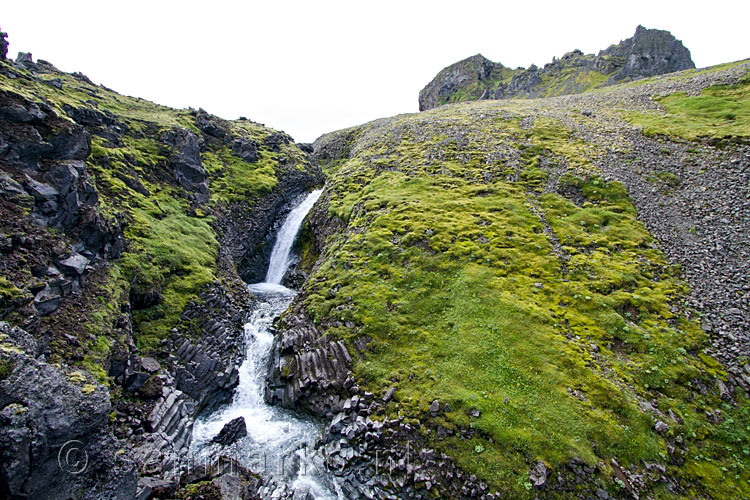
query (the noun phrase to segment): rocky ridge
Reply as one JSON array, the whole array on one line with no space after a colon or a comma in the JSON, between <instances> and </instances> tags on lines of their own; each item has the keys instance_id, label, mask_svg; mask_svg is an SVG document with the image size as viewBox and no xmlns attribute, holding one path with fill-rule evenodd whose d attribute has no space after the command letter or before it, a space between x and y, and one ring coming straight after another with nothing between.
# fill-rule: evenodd
<instances>
[{"instance_id":1,"label":"rocky ridge","mask_svg":"<svg viewBox=\"0 0 750 500\"><path fill-rule=\"evenodd\" d=\"M491 61L479 54L451 65L442 70L419 94L419 110L424 111L443 104L471 100L544 97L567 94L573 94L617 83L694 68L689 51L667 31L645 28L639 25L632 37L601 51L596 55L590 54L584 55L579 49L569 52L541 68L533 65L526 69L522 68L512 69Z\"/></svg>"}]
</instances>

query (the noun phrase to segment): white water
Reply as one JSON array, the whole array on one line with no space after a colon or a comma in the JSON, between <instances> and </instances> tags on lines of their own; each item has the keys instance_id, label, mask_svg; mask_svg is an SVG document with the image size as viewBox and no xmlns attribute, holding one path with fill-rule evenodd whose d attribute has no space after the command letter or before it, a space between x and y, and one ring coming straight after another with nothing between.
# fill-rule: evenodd
<instances>
[{"instance_id":1,"label":"white water","mask_svg":"<svg viewBox=\"0 0 750 500\"><path fill-rule=\"evenodd\" d=\"M290 259L291 249L304 219L321 194L323 190L317 190L310 193L304 201L289 213L278 233L271 255L268 269L265 280L266 283L275 284L280 284L290 264Z\"/></svg>"},{"instance_id":2,"label":"white water","mask_svg":"<svg viewBox=\"0 0 750 500\"><path fill-rule=\"evenodd\" d=\"M321 432L316 424L289 411L266 404L263 397L267 364L273 341L273 334L270 330L274 320L287 308L298 291L279 285L290 264L290 251L305 217L321 193L321 189L310 193L303 202L289 213L277 235L265 283L248 285L257 300L249 321L245 326L246 358L240 368L240 378L232 403L209 416L195 423L193 434L193 448L198 456L209 457L220 454L229 455L265 477L272 476L278 483L263 494L275 499L293 492L303 498L308 493L317 500L343 500L342 495L331 492L339 488L326 476L323 464L313 459L313 447ZM210 442L217 435L226 423L240 416L245 418L248 435L227 449Z\"/></svg>"}]
</instances>

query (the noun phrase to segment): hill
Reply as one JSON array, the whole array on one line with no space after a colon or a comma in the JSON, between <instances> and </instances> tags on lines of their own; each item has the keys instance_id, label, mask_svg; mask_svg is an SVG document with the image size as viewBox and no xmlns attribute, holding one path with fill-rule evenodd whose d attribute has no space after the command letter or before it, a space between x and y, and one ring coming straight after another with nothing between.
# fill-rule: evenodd
<instances>
[{"instance_id":1,"label":"hill","mask_svg":"<svg viewBox=\"0 0 750 500\"><path fill-rule=\"evenodd\" d=\"M575 50L567 53L540 68L533 64L529 69L520 68L512 69L491 61L479 54L453 64L442 70L419 94L419 110L424 111L443 104L475 100L544 97L579 93L622 82L688 69L695 67L687 48L667 31L646 28L638 26L633 36L594 55Z\"/></svg>"},{"instance_id":2,"label":"hill","mask_svg":"<svg viewBox=\"0 0 750 500\"><path fill-rule=\"evenodd\" d=\"M292 277L302 290L275 324L264 399L308 417L323 429L313 449L339 498L750 498L750 287L750 60L604 86L596 91L530 99L483 99L382 119L325 135L309 146L246 118L228 122L199 109L176 110L122 94L23 54L10 62L2 50L0 70L0 496L11 498L244 498L311 498L314 493L261 466L248 466L230 445L211 448L217 462L202 468L191 462L193 423L232 400L249 338L243 328L256 302L245 283L261 281L279 222L304 193L326 184L297 242L298 263ZM653 32L640 29L634 38L610 50L646 45ZM89 458L82 470L76 469L80 450Z\"/></svg>"}]
</instances>

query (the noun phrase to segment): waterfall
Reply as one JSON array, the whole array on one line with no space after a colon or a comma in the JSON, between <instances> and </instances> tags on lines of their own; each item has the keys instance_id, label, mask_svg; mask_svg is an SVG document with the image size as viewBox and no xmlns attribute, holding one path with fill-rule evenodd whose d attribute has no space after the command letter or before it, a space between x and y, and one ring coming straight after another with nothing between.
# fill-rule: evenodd
<instances>
[{"instance_id":1,"label":"waterfall","mask_svg":"<svg viewBox=\"0 0 750 500\"><path fill-rule=\"evenodd\" d=\"M268 360L273 342L272 326L274 321L290 304L297 292L280 284L291 262L290 255L293 244L307 214L320 196L322 189L312 192L288 214L276 237L265 282L248 285L256 298L255 305L245 329L246 357L239 370L240 378L232 403L195 423L193 437L193 449L198 455L211 456L216 454L218 445L211 443L211 439L218 434L225 424L238 417L244 417L248 435L230 447L219 449L221 454L232 456L252 470L273 478L273 482L262 491L263 498L286 498L292 495L296 498L310 498L317 500L343 500L334 477L328 475L323 464L308 458L309 451L321 433L317 423L287 410L266 404L263 397Z\"/></svg>"},{"instance_id":2,"label":"waterfall","mask_svg":"<svg viewBox=\"0 0 750 500\"><path fill-rule=\"evenodd\" d=\"M293 244L304 220L310 210L321 194L323 190L317 190L310 193L301 204L292 210L288 215L278 233L271 255L270 261L265 280L266 283L273 284L280 284L290 264L290 255Z\"/></svg>"}]
</instances>

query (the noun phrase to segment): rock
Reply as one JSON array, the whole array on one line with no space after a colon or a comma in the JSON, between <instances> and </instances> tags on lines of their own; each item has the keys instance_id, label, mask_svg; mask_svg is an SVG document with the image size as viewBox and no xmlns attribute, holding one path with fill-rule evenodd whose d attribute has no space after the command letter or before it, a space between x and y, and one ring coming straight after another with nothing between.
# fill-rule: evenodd
<instances>
[{"instance_id":1,"label":"rock","mask_svg":"<svg viewBox=\"0 0 750 500\"><path fill-rule=\"evenodd\" d=\"M669 425L664 422L657 420L654 426L654 430L661 434L665 434L669 429Z\"/></svg>"},{"instance_id":2,"label":"rock","mask_svg":"<svg viewBox=\"0 0 750 500\"><path fill-rule=\"evenodd\" d=\"M542 489L546 486L548 477L550 472L545 463L540 460L534 464L529 473L529 479L533 486L538 489Z\"/></svg>"},{"instance_id":3,"label":"rock","mask_svg":"<svg viewBox=\"0 0 750 500\"><path fill-rule=\"evenodd\" d=\"M205 203L208 199L210 194L208 186L208 176L202 165L200 154L200 144L198 138L188 129L176 128L162 134L161 140L171 146L175 151L171 158L171 162L178 184L192 194L198 203Z\"/></svg>"},{"instance_id":4,"label":"rock","mask_svg":"<svg viewBox=\"0 0 750 500\"><path fill-rule=\"evenodd\" d=\"M7 33L0 31L0 60L6 60L8 48Z\"/></svg>"},{"instance_id":5,"label":"rock","mask_svg":"<svg viewBox=\"0 0 750 500\"><path fill-rule=\"evenodd\" d=\"M82 276L86 270L86 266L90 263L89 259L78 253L74 253L69 257L58 262L58 265L61 271L66 274L76 276Z\"/></svg>"},{"instance_id":6,"label":"rock","mask_svg":"<svg viewBox=\"0 0 750 500\"><path fill-rule=\"evenodd\" d=\"M480 410L476 409L472 409L471 411L470 409L469 415L474 418L479 418L481 414Z\"/></svg>"},{"instance_id":7,"label":"rock","mask_svg":"<svg viewBox=\"0 0 750 500\"><path fill-rule=\"evenodd\" d=\"M29 52L18 52L18 54L15 60L16 64L19 64L25 66L34 64L32 58L32 54Z\"/></svg>"},{"instance_id":8,"label":"rock","mask_svg":"<svg viewBox=\"0 0 750 500\"><path fill-rule=\"evenodd\" d=\"M224 426L217 436L216 436L210 441L227 446L233 444L248 434L244 417L239 417L225 424Z\"/></svg>"},{"instance_id":9,"label":"rock","mask_svg":"<svg viewBox=\"0 0 750 500\"><path fill-rule=\"evenodd\" d=\"M382 399L384 403L385 403L389 402L392 398L394 394L396 389L395 387L390 387L386 392Z\"/></svg>"},{"instance_id":10,"label":"rock","mask_svg":"<svg viewBox=\"0 0 750 500\"><path fill-rule=\"evenodd\" d=\"M429 411L434 417L439 411L440 409L440 404L438 400L435 400L430 404Z\"/></svg>"},{"instance_id":11,"label":"rock","mask_svg":"<svg viewBox=\"0 0 750 500\"><path fill-rule=\"evenodd\" d=\"M282 133L273 133L264 139L263 143L270 149L275 152L280 152L280 144L288 144L291 142L291 138L287 135Z\"/></svg>"},{"instance_id":12,"label":"rock","mask_svg":"<svg viewBox=\"0 0 750 500\"><path fill-rule=\"evenodd\" d=\"M196 114L196 125L201 131L213 137L220 139L224 138L227 133L214 117L210 116L206 112L201 110Z\"/></svg>"},{"instance_id":13,"label":"rock","mask_svg":"<svg viewBox=\"0 0 750 500\"><path fill-rule=\"evenodd\" d=\"M585 85L571 81L570 74L588 75L597 72L607 80L602 85L609 85L628 79L636 79L694 68L689 51L667 31L648 29L638 26L634 36L602 51L598 55L584 54L579 50L569 52L540 69L533 64L527 69L520 68L512 70L489 60L478 54L453 64L440 71L419 93L419 110L424 111L443 104L461 100L502 99L520 97L544 97L550 90L555 95L580 93L590 89ZM584 116L591 116L591 110L583 110ZM509 73L513 76L507 81Z\"/></svg>"},{"instance_id":14,"label":"rock","mask_svg":"<svg viewBox=\"0 0 750 500\"><path fill-rule=\"evenodd\" d=\"M125 389L130 392L135 392L139 390L145 383L149 379L150 375L144 372L135 372L129 374L126 379L124 385Z\"/></svg>"},{"instance_id":15,"label":"rock","mask_svg":"<svg viewBox=\"0 0 750 500\"><path fill-rule=\"evenodd\" d=\"M136 492L135 464L129 459L129 451L119 454L120 445L109 432L110 400L108 390L80 371L70 372L60 365L53 366L37 359L20 349L0 351L2 361L12 363L13 369L0 383L0 452L0 476L3 480L4 493L12 498L44 498L54 500L107 498L119 500L132 499ZM12 334L7 337L13 340L18 335ZM23 349L24 344L15 344Z\"/></svg>"},{"instance_id":16,"label":"rock","mask_svg":"<svg viewBox=\"0 0 750 500\"><path fill-rule=\"evenodd\" d=\"M42 291L38 292L34 298L34 306L41 316L48 315L58 309L62 302L62 291L58 288L48 286L50 285L45 285L45 287Z\"/></svg>"},{"instance_id":17,"label":"rock","mask_svg":"<svg viewBox=\"0 0 750 500\"><path fill-rule=\"evenodd\" d=\"M258 145L255 141L239 138L232 141L232 153L247 162L252 163L256 162L258 159L258 153L257 149Z\"/></svg>"},{"instance_id":18,"label":"rock","mask_svg":"<svg viewBox=\"0 0 750 500\"><path fill-rule=\"evenodd\" d=\"M149 357L145 357L141 359L141 368L146 372L152 374L160 370L160 365L157 360Z\"/></svg>"}]
</instances>

